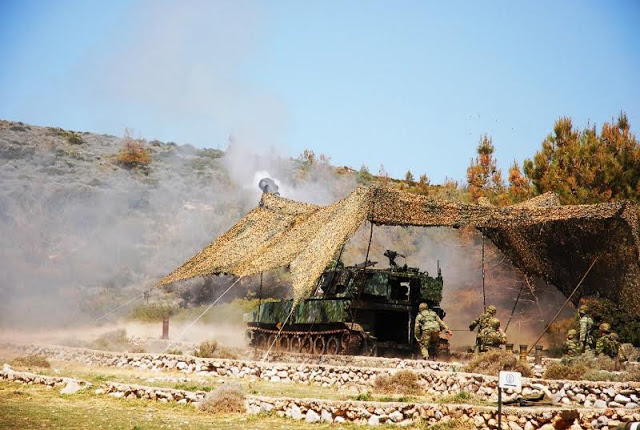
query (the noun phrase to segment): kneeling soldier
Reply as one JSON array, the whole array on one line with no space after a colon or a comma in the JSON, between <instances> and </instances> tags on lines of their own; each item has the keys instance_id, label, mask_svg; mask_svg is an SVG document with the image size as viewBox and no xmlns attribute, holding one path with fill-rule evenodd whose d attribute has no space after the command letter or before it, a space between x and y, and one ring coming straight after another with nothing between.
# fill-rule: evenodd
<instances>
[{"instance_id":1,"label":"kneeling soldier","mask_svg":"<svg viewBox=\"0 0 640 430\"><path fill-rule=\"evenodd\" d=\"M581 346L577 339L577 331L573 329L568 331L566 340L563 346L563 355L570 357L575 357L581 355Z\"/></svg>"}]
</instances>

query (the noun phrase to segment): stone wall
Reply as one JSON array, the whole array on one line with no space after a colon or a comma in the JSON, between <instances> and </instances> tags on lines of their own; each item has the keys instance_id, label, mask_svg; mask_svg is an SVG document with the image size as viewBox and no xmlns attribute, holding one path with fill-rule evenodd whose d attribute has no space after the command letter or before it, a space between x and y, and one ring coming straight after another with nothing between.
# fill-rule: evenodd
<instances>
[{"instance_id":1,"label":"stone wall","mask_svg":"<svg viewBox=\"0 0 640 430\"><path fill-rule=\"evenodd\" d=\"M310 423L319 422L337 423L350 422L373 425L384 424L407 425L422 420L430 425L445 424L453 419L473 422L476 428L489 429L497 429L497 413L496 408L482 406L421 403L343 401L246 396L246 411L251 414L269 413L295 420L304 420ZM510 430L530 430L539 429L550 430L562 420L576 428L615 428L621 423L640 420L640 412L622 408L601 410L591 409L576 410L557 408L520 408L504 407L503 412L503 424ZM110 382L105 382L93 392L99 395L109 395L116 398L145 399L166 403L191 404L195 406L206 397L206 393ZM0 378L27 384L41 384L51 386L75 384L83 388L91 387L89 383L72 379L38 375L27 372L17 372L6 366L0 373Z\"/></svg>"},{"instance_id":2,"label":"stone wall","mask_svg":"<svg viewBox=\"0 0 640 430\"><path fill-rule=\"evenodd\" d=\"M234 378L253 378L285 383L299 383L329 387L352 387L362 391L371 390L377 376L388 376L398 371L402 366L391 368L344 366L312 364L268 362L222 359L211 359L163 354L151 354L115 353L57 346L18 346L26 354L41 354L51 358L84 363L89 365L110 366L159 371L172 370L216 377L220 376ZM600 382L532 379L523 378L523 395L544 393L554 402L569 406L637 409L640 402L640 383L630 382ZM456 372L451 367L447 371L428 368L412 370L418 374L426 393L437 397L457 394L463 391L472 393L479 399L493 402L497 401L497 377ZM507 390L505 394L505 401L514 398L517 394Z\"/></svg>"}]
</instances>

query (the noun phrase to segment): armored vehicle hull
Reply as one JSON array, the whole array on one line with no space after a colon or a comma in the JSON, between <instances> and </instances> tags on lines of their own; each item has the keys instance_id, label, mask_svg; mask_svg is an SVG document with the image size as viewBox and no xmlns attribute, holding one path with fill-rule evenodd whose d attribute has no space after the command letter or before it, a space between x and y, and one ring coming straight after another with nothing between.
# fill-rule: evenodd
<instances>
[{"instance_id":1,"label":"armored vehicle hull","mask_svg":"<svg viewBox=\"0 0 640 430\"><path fill-rule=\"evenodd\" d=\"M389 269L375 269L372 262L346 268L339 262L324 272L319 281L312 297L301 301L292 309L293 300L286 300L263 303L253 312L244 315L250 344L260 349L315 354L377 355L384 356L411 357L420 351L414 336L414 324L420 302L425 302L444 319L445 313L439 306L442 299L443 280L439 266L436 278L416 268L392 264ZM434 355L448 354L448 340L444 337L435 347Z\"/></svg>"}]
</instances>

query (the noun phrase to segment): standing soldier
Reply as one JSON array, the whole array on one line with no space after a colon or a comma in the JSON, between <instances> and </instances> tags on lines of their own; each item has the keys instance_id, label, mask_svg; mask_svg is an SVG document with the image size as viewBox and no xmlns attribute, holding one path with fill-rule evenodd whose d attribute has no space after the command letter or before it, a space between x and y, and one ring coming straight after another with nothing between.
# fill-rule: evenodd
<instances>
[{"instance_id":1,"label":"standing soldier","mask_svg":"<svg viewBox=\"0 0 640 430\"><path fill-rule=\"evenodd\" d=\"M497 310L495 306L491 305L486 308L485 312L481 315L469 325L469 330L472 331L478 326L478 331L476 337L476 352L480 351L482 343L481 338L481 334L482 330L486 328L490 324L491 319L495 317Z\"/></svg>"},{"instance_id":2,"label":"standing soldier","mask_svg":"<svg viewBox=\"0 0 640 430\"><path fill-rule=\"evenodd\" d=\"M480 346L480 350L484 352L490 349L500 348L502 345L506 344L506 336L504 332L500 329L500 321L496 318L492 318L489 322L487 326L479 332L480 339L481 343Z\"/></svg>"},{"instance_id":3,"label":"standing soldier","mask_svg":"<svg viewBox=\"0 0 640 430\"><path fill-rule=\"evenodd\" d=\"M577 335L577 331L573 329L568 331L566 340L563 346L563 355L570 357L575 357L581 355L581 348L580 343L576 340Z\"/></svg>"},{"instance_id":4,"label":"standing soldier","mask_svg":"<svg viewBox=\"0 0 640 430\"><path fill-rule=\"evenodd\" d=\"M594 324L593 320L587 313L587 305L582 305L579 309L579 313L580 317L579 326L580 327L579 340L581 349L581 353L584 353L590 351L593 345L592 329Z\"/></svg>"},{"instance_id":5,"label":"standing soldier","mask_svg":"<svg viewBox=\"0 0 640 430\"><path fill-rule=\"evenodd\" d=\"M599 328L601 332L601 337L597 341L595 349L596 355L604 354L612 358L618 357L619 348L620 346L616 332L610 332L610 326L607 322L600 324Z\"/></svg>"},{"instance_id":6,"label":"standing soldier","mask_svg":"<svg viewBox=\"0 0 640 430\"><path fill-rule=\"evenodd\" d=\"M438 341L439 335L441 330L450 332L447 326L433 310L429 310L427 303L420 303L419 308L419 312L415 320L414 335L420 346L423 359L427 359L431 356L429 349L432 344Z\"/></svg>"}]
</instances>

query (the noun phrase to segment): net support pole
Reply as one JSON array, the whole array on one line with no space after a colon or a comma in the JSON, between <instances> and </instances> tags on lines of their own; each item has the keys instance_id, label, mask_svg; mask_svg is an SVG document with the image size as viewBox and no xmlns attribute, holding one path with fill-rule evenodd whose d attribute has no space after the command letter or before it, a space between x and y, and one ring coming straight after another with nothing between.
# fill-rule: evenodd
<instances>
[{"instance_id":1,"label":"net support pole","mask_svg":"<svg viewBox=\"0 0 640 430\"><path fill-rule=\"evenodd\" d=\"M486 301L485 279L485 239L484 228L481 229L482 235L482 250L481 254L482 256L482 286L483 302L483 306L485 313L486 311L486 306L487 308Z\"/></svg>"}]
</instances>

